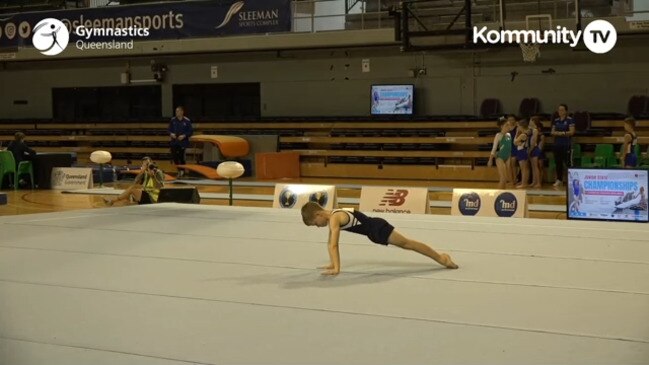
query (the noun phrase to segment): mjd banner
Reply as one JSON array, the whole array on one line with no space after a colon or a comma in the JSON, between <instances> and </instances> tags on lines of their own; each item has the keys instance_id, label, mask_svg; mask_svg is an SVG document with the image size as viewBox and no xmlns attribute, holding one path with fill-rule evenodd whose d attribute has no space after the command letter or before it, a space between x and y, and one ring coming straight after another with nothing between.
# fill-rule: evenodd
<instances>
[{"instance_id":1,"label":"mjd banner","mask_svg":"<svg viewBox=\"0 0 649 365\"><path fill-rule=\"evenodd\" d=\"M291 31L291 9L289 0L229 0L227 1L201 1L169 2L153 5L107 6L107 7L0 15L0 48L31 46L33 34L59 31L58 27L34 29L43 19L54 19L60 21L67 28L70 44L79 40L88 41L109 41L152 40L175 39L259 33L286 32Z\"/></svg>"},{"instance_id":2,"label":"mjd banner","mask_svg":"<svg viewBox=\"0 0 649 365\"><path fill-rule=\"evenodd\" d=\"M512 191L502 190L478 189L453 189L453 193L451 209L451 215L477 216L498 217L510 217L521 218L528 217L528 208L526 192L521 190Z\"/></svg>"}]
</instances>

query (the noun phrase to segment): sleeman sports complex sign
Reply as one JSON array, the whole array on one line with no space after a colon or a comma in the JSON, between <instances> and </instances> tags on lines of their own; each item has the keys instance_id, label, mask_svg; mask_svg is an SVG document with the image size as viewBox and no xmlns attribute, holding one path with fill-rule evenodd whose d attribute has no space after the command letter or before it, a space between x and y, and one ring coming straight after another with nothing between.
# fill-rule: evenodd
<instances>
[{"instance_id":1,"label":"sleeman sports complex sign","mask_svg":"<svg viewBox=\"0 0 649 365\"><path fill-rule=\"evenodd\" d=\"M111 41L116 37L123 41L125 36L135 40L160 40L190 38L203 38L220 36L258 33L287 32L291 31L291 9L289 0L237 0L215 1L202 1L168 2L163 5L145 5L111 6L70 10L23 13L0 15L0 48L32 46L32 39L36 26L44 19L56 19L64 25L69 35L70 44L79 41Z\"/></svg>"}]
</instances>

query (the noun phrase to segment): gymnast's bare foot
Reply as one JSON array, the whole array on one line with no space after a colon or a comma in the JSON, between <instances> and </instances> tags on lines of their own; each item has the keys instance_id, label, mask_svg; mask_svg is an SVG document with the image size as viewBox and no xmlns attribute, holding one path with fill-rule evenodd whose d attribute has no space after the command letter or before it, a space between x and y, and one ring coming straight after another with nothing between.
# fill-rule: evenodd
<instances>
[{"instance_id":1,"label":"gymnast's bare foot","mask_svg":"<svg viewBox=\"0 0 649 365\"><path fill-rule=\"evenodd\" d=\"M452 261L450 256L447 254L441 254L442 262L443 262L442 265L449 269L458 269L458 265L457 265Z\"/></svg>"}]
</instances>

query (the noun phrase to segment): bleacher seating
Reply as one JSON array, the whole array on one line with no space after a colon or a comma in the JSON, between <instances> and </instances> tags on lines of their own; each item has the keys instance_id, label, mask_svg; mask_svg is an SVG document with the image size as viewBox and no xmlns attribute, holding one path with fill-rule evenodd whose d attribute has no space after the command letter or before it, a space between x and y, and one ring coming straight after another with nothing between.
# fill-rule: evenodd
<instances>
[{"instance_id":1,"label":"bleacher seating","mask_svg":"<svg viewBox=\"0 0 649 365\"><path fill-rule=\"evenodd\" d=\"M447 175L460 179L491 179L496 170L485 167L497 128L493 120L412 120L404 121L319 118L287 121L282 120L247 122L203 122L194 124L196 134L271 134L279 136L280 151L296 151L301 153L305 176L356 174L380 177L387 176L387 165L390 173L399 177L424 178L443 178ZM74 151L81 163L87 162L89 153L99 148L112 152L115 165L124 165L148 155L159 161L165 170L173 172L168 145L167 123L156 122L120 123L91 123L71 124L46 122L8 121L0 123L0 141L3 145L12 140L15 130L24 130L28 136L27 140L37 151L46 152ZM585 132L596 130L596 135L580 133L573 140L581 144L584 156L593 156L596 145L608 143L619 146L623 141L623 120L593 120ZM649 120L642 120L638 122L639 144L646 146L649 142ZM460 173L440 167L464 167ZM552 138L548 136L545 144L549 154ZM194 153L200 154L200 149L189 150L188 157L192 157ZM352 170L343 170L348 163L357 166ZM549 133L549 122L545 121L546 133Z\"/></svg>"}]
</instances>

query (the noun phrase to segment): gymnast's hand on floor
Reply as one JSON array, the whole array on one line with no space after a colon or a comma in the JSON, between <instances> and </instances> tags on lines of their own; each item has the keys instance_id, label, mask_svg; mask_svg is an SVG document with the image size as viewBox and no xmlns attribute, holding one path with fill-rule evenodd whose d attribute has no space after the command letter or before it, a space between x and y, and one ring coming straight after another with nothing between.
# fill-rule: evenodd
<instances>
[{"instance_id":1,"label":"gymnast's hand on floor","mask_svg":"<svg viewBox=\"0 0 649 365\"><path fill-rule=\"evenodd\" d=\"M334 276L339 274L339 269L330 269L321 273L321 275L330 276Z\"/></svg>"}]
</instances>

